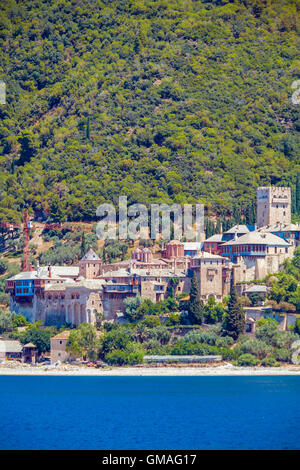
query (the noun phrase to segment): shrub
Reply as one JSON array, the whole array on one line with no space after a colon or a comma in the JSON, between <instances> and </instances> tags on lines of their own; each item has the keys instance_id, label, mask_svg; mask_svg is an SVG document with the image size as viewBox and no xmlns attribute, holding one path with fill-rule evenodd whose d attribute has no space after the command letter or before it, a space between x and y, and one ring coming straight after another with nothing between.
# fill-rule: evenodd
<instances>
[{"instance_id":1,"label":"shrub","mask_svg":"<svg viewBox=\"0 0 300 470\"><path fill-rule=\"evenodd\" d=\"M105 357L106 363L113 365L131 365L143 362L144 354L144 350L136 343L129 343L126 349L117 349L108 353Z\"/></svg>"},{"instance_id":2,"label":"shrub","mask_svg":"<svg viewBox=\"0 0 300 470\"><path fill-rule=\"evenodd\" d=\"M152 350L153 351L157 351L161 348L161 344L158 340L153 338L143 343L144 348L148 351Z\"/></svg>"},{"instance_id":3,"label":"shrub","mask_svg":"<svg viewBox=\"0 0 300 470\"><path fill-rule=\"evenodd\" d=\"M291 332L283 331L276 331L271 340L273 346L279 348L289 348L292 343L298 339L298 335L295 334Z\"/></svg>"},{"instance_id":4,"label":"shrub","mask_svg":"<svg viewBox=\"0 0 300 470\"><path fill-rule=\"evenodd\" d=\"M117 349L117 350L112 351L105 356L105 359L108 364L115 365L123 365L127 362L126 361L128 353L126 351Z\"/></svg>"},{"instance_id":5,"label":"shrub","mask_svg":"<svg viewBox=\"0 0 300 470\"><path fill-rule=\"evenodd\" d=\"M6 306L6 308L9 304L9 294L3 293L0 292L0 304Z\"/></svg>"},{"instance_id":6,"label":"shrub","mask_svg":"<svg viewBox=\"0 0 300 470\"><path fill-rule=\"evenodd\" d=\"M219 339L218 335L216 333L208 331L201 332L200 330L196 331L195 330L188 333L184 336L184 340L185 342L194 344L199 343L203 343L211 345L215 345L217 340Z\"/></svg>"},{"instance_id":7,"label":"shrub","mask_svg":"<svg viewBox=\"0 0 300 470\"><path fill-rule=\"evenodd\" d=\"M128 331L124 329L119 328L117 329L113 329L105 334L104 338L102 340L102 344L100 353L105 356L114 350L125 350L128 345L130 341L130 335Z\"/></svg>"},{"instance_id":8,"label":"shrub","mask_svg":"<svg viewBox=\"0 0 300 470\"><path fill-rule=\"evenodd\" d=\"M258 339L249 339L245 341L239 346L240 351L245 354L250 354L255 356L261 359L267 355L268 353L272 351L272 348L264 342Z\"/></svg>"},{"instance_id":9,"label":"shrub","mask_svg":"<svg viewBox=\"0 0 300 470\"><path fill-rule=\"evenodd\" d=\"M0 275L4 274L8 267L8 262L6 260L0 259Z\"/></svg>"},{"instance_id":10,"label":"shrub","mask_svg":"<svg viewBox=\"0 0 300 470\"><path fill-rule=\"evenodd\" d=\"M238 366L253 366L257 365L258 361L252 354L243 354L238 358L237 363Z\"/></svg>"},{"instance_id":11,"label":"shrub","mask_svg":"<svg viewBox=\"0 0 300 470\"><path fill-rule=\"evenodd\" d=\"M216 346L222 348L226 348L234 344L234 340L229 336L224 336L226 337L221 337L217 338L216 342L215 343Z\"/></svg>"},{"instance_id":12,"label":"shrub","mask_svg":"<svg viewBox=\"0 0 300 470\"><path fill-rule=\"evenodd\" d=\"M268 344L272 344L272 339L275 333L277 332L278 324L275 320L269 319L264 319L264 321L261 321L260 326L257 328L256 333L256 337L261 340Z\"/></svg>"},{"instance_id":13,"label":"shrub","mask_svg":"<svg viewBox=\"0 0 300 470\"><path fill-rule=\"evenodd\" d=\"M230 361L235 360L237 359L239 355L239 351L235 348L234 349L224 348L220 348L220 354L222 355L222 359L225 360Z\"/></svg>"},{"instance_id":14,"label":"shrub","mask_svg":"<svg viewBox=\"0 0 300 470\"><path fill-rule=\"evenodd\" d=\"M13 331L14 330L13 317L11 313L9 312L5 312L1 310L0 311L0 334Z\"/></svg>"},{"instance_id":15,"label":"shrub","mask_svg":"<svg viewBox=\"0 0 300 470\"><path fill-rule=\"evenodd\" d=\"M159 326L158 326L149 330L149 339L156 339L162 344L167 344L169 341L171 337L171 333L165 326L161 325Z\"/></svg>"},{"instance_id":16,"label":"shrub","mask_svg":"<svg viewBox=\"0 0 300 470\"><path fill-rule=\"evenodd\" d=\"M279 349L276 349L274 353L274 355L277 361L284 362L290 362L291 360L291 351L287 349L283 348Z\"/></svg>"},{"instance_id":17,"label":"shrub","mask_svg":"<svg viewBox=\"0 0 300 470\"><path fill-rule=\"evenodd\" d=\"M150 328L154 328L159 326L160 325L160 321L158 317L149 315L148 317L147 315L141 323L145 325L146 327Z\"/></svg>"},{"instance_id":18,"label":"shrub","mask_svg":"<svg viewBox=\"0 0 300 470\"><path fill-rule=\"evenodd\" d=\"M180 324L181 322L181 314L170 314L168 320L166 324L166 326L175 326Z\"/></svg>"},{"instance_id":19,"label":"shrub","mask_svg":"<svg viewBox=\"0 0 300 470\"><path fill-rule=\"evenodd\" d=\"M125 298L124 302L125 308L125 317L131 322L133 322L141 319L143 315L139 310L139 308L142 302L141 298L138 294L136 297L129 297Z\"/></svg>"},{"instance_id":20,"label":"shrub","mask_svg":"<svg viewBox=\"0 0 300 470\"><path fill-rule=\"evenodd\" d=\"M262 360L261 365L264 367L276 367L280 366L280 363L276 361L275 357L273 356L268 356Z\"/></svg>"}]
</instances>

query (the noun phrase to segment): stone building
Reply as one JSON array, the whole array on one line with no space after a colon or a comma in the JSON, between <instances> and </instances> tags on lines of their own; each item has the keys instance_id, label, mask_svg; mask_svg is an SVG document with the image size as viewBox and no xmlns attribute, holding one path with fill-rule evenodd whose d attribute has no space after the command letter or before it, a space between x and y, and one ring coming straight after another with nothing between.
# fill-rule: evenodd
<instances>
[{"instance_id":1,"label":"stone building","mask_svg":"<svg viewBox=\"0 0 300 470\"><path fill-rule=\"evenodd\" d=\"M230 288L230 275L232 267L229 260L221 256L205 252L203 252L199 255L194 257L191 262L191 269L196 272L199 288L199 294L202 300L206 300L213 296L218 301L222 300L223 296L228 295Z\"/></svg>"},{"instance_id":2,"label":"stone building","mask_svg":"<svg viewBox=\"0 0 300 470\"><path fill-rule=\"evenodd\" d=\"M255 231L225 243L221 246L221 255L230 259L234 264L238 265L236 281L249 281L262 279L268 274L280 271L280 266L286 258L292 258L294 250L294 245L287 242L285 240L270 233Z\"/></svg>"},{"instance_id":3,"label":"stone building","mask_svg":"<svg viewBox=\"0 0 300 470\"><path fill-rule=\"evenodd\" d=\"M66 350L66 346L69 339L70 331L71 330L66 330L62 332L55 336L50 339L50 348L51 346L50 353L51 363L54 363L58 361L64 362L65 361L69 358L69 354Z\"/></svg>"},{"instance_id":4,"label":"stone building","mask_svg":"<svg viewBox=\"0 0 300 470\"><path fill-rule=\"evenodd\" d=\"M257 190L257 224L258 228L268 225L272 225L278 223L291 224L291 189L288 187L259 187Z\"/></svg>"},{"instance_id":5,"label":"stone building","mask_svg":"<svg viewBox=\"0 0 300 470\"><path fill-rule=\"evenodd\" d=\"M94 252L91 248L79 262L79 276L80 276L86 279L94 279L101 274L101 268L103 263L102 261L95 252Z\"/></svg>"}]
</instances>

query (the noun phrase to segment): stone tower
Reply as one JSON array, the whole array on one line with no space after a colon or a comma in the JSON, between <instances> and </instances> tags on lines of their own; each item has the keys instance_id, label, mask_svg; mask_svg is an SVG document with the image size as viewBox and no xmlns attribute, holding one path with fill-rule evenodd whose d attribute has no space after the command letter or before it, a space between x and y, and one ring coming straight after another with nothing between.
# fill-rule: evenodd
<instances>
[{"instance_id":1,"label":"stone tower","mask_svg":"<svg viewBox=\"0 0 300 470\"><path fill-rule=\"evenodd\" d=\"M86 279L94 279L101 274L102 261L95 252L91 249L89 249L89 250L85 255L79 262L79 277L82 277Z\"/></svg>"},{"instance_id":2,"label":"stone tower","mask_svg":"<svg viewBox=\"0 0 300 470\"><path fill-rule=\"evenodd\" d=\"M286 224L291 224L291 188L287 187L259 187L257 190L257 227L259 228L268 225L272 225L277 223Z\"/></svg>"}]
</instances>

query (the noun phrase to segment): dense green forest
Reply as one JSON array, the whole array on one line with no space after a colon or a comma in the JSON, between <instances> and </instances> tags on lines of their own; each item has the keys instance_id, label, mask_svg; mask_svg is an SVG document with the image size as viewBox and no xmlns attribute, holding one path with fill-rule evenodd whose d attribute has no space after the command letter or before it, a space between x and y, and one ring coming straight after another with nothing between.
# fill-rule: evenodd
<instances>
[{"instance_id":1,"label":"dense green forest","mask_svg":"<svg viewBox=\"0 0 300 470\"><path fill-rule=\"evenodd\" d=\"M291 103L292 82L300 78L299 0L202 0L70 0L2 0L0 7L0 77L7 86L7 103L0 106L0 221L20 220L24 204L28 205L35 216L55 220L92 220L98 205L104 201L117 202L119 194L128 196L129 203L178 202L205 202L209 214L230 215L240 211L253 220L253 207L257 185L290 185L294 190L293 209L300 214L300 194L296 202L296 179L300 169L299 156L300 107Z\"/></svg>"}]
</instances>

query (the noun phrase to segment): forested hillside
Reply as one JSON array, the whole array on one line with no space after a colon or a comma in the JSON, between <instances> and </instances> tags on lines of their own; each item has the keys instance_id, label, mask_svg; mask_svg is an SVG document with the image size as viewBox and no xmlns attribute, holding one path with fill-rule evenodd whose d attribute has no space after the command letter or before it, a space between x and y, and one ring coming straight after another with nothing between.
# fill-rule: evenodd
<instances>
[{"instance_id":1,"label":"forested hillside","mask_svg":"<svg viewBox=\"0 0 300 470\"><path fill-rule=\"evenodd\" d=\"M299 160L300 107L291 103L291 84L300 77L299 0L238 0L231 2L224 0L205 1L177 0L51 0L0 0L0 78L7 84L7 103L0 106L0 220L19 220L25 203L37 217L47 217L53 220L92 220L97 206L105 200L117 202L119 194L128 196L130 202L206 202L209 214L232 214L242 210L251 223L257 185L291 185L295 192ZM298 205L294 196L293 207L296 214Z\"/></svg>"}]
</instances>

